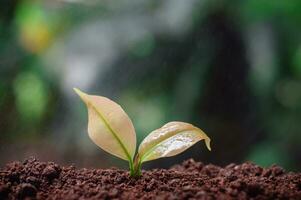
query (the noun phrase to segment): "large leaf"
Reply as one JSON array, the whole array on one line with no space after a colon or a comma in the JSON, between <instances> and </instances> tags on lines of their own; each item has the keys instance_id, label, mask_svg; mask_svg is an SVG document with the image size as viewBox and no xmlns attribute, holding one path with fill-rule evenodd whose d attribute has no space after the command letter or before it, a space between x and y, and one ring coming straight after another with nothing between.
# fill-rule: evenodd
<instances>
[{"instance_id":1,"label":"large leaf","mask_svg":"<svg viewBox=\"0 0 301 200\"><path fill-rule=\"evenodd\" d=\"M139 147L138 153L140 158L140 163L164 157L168 157L176 155L184 151L193 145L197 142L204 139L206 145L209 150L211 150L210 145L210 139L203 131L196 127L188 123L180 122L169 122L162 127L150 133L142 142Z\"/></svg>"},{"instance_id":2,"label":"large leaf","mask_svg":"<svg viewBox=\"0 0 301 200\"><path fill-rule=\"evenodd\" d=\"M89 95L75 88L76 92L86 104L88 109L89 122L88 123L88 133L92 141L101 148L109 153L114 155L125 160L132 160L134 156L136 147L136 136L133 124L128 116L121 107L121 106L109 99L104 97L100 96Z\"/></svg>"}]
</instances>

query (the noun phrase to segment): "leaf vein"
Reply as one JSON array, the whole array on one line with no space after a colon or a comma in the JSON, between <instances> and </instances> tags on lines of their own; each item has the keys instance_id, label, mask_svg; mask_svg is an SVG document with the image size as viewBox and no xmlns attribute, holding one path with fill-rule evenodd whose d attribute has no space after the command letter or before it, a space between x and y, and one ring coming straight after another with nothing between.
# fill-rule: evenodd
<instances>
[{"instance_id":1,"label":"leaf vein","mask_svg":"<svg viewBox=\"0 0 301 200\"><path fill-rule=\"evenodd\" d=\"M113 129L109 124L106 119L99 110L94 107L96 106L94 106L89 102L90 105L96 112L103 121L105 125L109 130L117 141L118 143L121 147L129 161L133 160L132 159L129 153L119 137L117 135Z\"/></svg>"}]
</instances>

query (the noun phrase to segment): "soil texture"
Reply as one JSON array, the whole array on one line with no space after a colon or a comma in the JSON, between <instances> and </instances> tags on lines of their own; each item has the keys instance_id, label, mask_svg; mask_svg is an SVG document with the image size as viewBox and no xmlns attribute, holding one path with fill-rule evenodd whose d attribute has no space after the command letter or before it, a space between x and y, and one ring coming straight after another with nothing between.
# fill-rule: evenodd
<instances>
[{"instance_id":1,"label":"soil texture","mask_svg":"<svg viewBox=\"0 0 301 200\"><path fill-rule=\"evenodd\" d=\"M251 163L244 163L239 165L231 164L223 168L215 165L205 165L200 162L196 162L193 160L188 160L169 169L156 169L142 172L142 176L138 179L130 178L128 171L113 168L109 169L77 169L73 166L62 167L52 162L41 162L33 158L20 162L13 162L0 169L0 199L111 199L209 199L297 199L301 200L301 173L285 172L281 167L274 165L268 168L263 168Z\"/></svg>"}]
</instances>

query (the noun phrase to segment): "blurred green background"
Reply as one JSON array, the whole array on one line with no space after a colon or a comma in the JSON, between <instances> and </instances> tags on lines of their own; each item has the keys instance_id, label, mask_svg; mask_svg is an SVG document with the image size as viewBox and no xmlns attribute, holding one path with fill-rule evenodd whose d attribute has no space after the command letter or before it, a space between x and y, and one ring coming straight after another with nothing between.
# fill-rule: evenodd
<instances>
[{"instance_id":1,"label":"blurred green background","mask_svg":"<svg viewBox=\"0 0 301 200\"><path fill-rule=\"evenodd\" d=\"M132 119L140 142L151 131L172 120L186 121L201 127L212 139L212 152L208 153L203 142L199 143L184 153L176 157L159 160L146 164L145 168L166 167L191 157L202 162L224 165L234 162L252 161L263 166L268 166L274 163L279 164L289 170L301 170L301 0L284 1L276 0L246 0L242 1L204 0L127 1L95 0L4 0L0 7L0 165L13 160L22 160L32 155L44 161L50 160L63 164L74 164L79 167L107 167L112 166L127 167L127 163L111 156L101 150L89 140L86 129L87 125L86 108L73 91L72 87L77 87L89 93L106 96L121 104Z\"/></svg>"}]
</instances>

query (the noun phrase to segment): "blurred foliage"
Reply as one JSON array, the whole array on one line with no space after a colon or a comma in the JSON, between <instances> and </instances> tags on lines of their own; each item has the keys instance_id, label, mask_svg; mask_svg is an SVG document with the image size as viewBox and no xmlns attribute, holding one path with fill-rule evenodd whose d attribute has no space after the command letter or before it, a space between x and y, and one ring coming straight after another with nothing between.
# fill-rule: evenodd
<instances>
[{"instance_id":1,"label":"blurred foliage","mask_svg":"<svg viewBox=\"0 0 301 200\"><path fill-rule=\"evenodd\" d=\"M24 72L19 74L16 78L14 83L14 87L16 102L16 107L19 113L21 118L27 123L34 122L38 122L45 112L48 98L47 91L45 84L39 77L32 73L28 73Z\"/></svg>"},{"instance_id":2,"label":"blurred foliage","mask_svg":"<svg viewBox=\"0 0 301 200\"><path fill-rule=\"evenodd\" d=\"M283 1L257 0L235 1L205 1L189 0L185 5L178 1L151 2L125 1L56 1L14 0L0 6L0 142L1 148L0 163L16 158L24 158L27 154L23 152L13 152L16 157L6 157L8 151L16 145L29 143L29 139L35 143L51 144L55 144L63 160L71 160L92 148L92 154L96 151L87 140L84 131L85 112L72 94L72 86L82 87L88 92L106 95L120 103L133 119L140 141L152 130L171 120L189 121L203 128L213 140L213 153L200 155L196 147L178 159L192 157L219 164L249 160L265 166L276 163L290 169L301 169L301 163L301 26L301 0ZM40 151L33 147L37 156ZM93 160L87 163L96 164Z\"/></svg>"}]
</instances>

